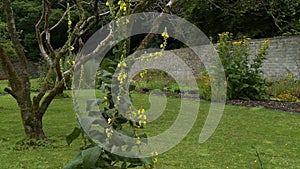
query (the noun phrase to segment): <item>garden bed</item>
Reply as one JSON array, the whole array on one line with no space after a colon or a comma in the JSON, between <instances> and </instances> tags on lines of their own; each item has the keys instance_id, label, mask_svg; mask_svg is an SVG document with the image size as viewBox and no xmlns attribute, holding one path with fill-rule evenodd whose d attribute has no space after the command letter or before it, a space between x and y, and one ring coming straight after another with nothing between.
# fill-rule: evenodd
<instances>
[{"instance_id":1,"label":"garden bed","mask_svg":"<svg viewBox=\"0 0 300 169\"><path fill-rule=\"evenodd\" d=\"M268 109L277 110L300 113L300 102L282 102L269 100L265 101L255 101L233 100L228 100L227 103L229 104L241 106L253 107L257 107L260 106L264 107Z\"/></svg>"}]
</instances>

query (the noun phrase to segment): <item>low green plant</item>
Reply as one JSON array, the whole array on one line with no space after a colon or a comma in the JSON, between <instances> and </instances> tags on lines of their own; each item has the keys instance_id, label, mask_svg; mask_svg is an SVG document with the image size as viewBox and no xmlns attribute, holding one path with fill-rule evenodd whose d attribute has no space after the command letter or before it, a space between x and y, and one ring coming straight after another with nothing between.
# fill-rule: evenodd
<instances>
[{"instance_id":1,"label":"low green plant","mask_svg":"<svg viewBox=\"0 0 300 169\"><path fill-rule=\"evenodd\" d=\"M270 41L266 40L262 43L260 48L255 55L251 59L249 44L250 39L245 37L239 41L233 41L232 36L229 32L224 32L226 33L219 34L219 40L217 46L218 53L223 65L227 81L227 97L230 99L256 100L269 99L269 97L266 92L267 88L270 84L260 75L263 73L261 68L263 63L266 59L265 55L266 56Z\"/></svg>"},{"instance_id":2,"label":"low green plant","mask_svg":"<svg viewBox=\"0 0 300 169\"><path fill-rule=\"evenodd\" d=\"M200 91L200 93L203 98L203 99L207 100L211 100L211 81L208 75L207 71L205 71L201 73L201 78L199 82L198 83Z\"/></svg>"},{"instance_id":3,"label":"low green plant","mask_svg":"<svg viewBox=\"0 0 300 169\"><path fill-rule=\"evenodd\" d=\"M3 90L0 86L0 94L5 94L4 88Z\"/></svg>"},{"instance_id":4,"label":"low green plant","mask_svg":"<svg viewBox=\"0 0 300 169\"><path fill-rule=\"evenodd\" d=\"M272 84L269 88L268 86L268 91L267 89L268 94L276 98L278 96L287 92L291 94L296 97L300 98L300 81L293 79L293 75L291 74L290 74L286 77L274 80L271 80Z\"/></svg>"},{"instance_id":5,"label":"low green plant","mask_svg":"<svg viewBox=\"0 0 300 169\"><path fill-rule=\"evenodd\" d=\"M287 91L286 91L282 93L277 96L276 98L278 101L287 102L296 102L297 101L297 97L296 97Z\"/></svg>"}]
</instances>

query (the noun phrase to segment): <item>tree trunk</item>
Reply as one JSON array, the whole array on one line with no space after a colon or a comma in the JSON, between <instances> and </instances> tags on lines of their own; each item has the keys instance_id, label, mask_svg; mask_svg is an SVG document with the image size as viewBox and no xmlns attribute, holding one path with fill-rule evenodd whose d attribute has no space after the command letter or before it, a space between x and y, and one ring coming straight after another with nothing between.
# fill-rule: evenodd
<instances>
[{"instance_id":1,"label":"tree trunk","mask_svg":"<svg viewBox=\"0 0 300 169\"><path fill-rule=\"evenodd\" d=\"M29 138L39 140L47 140L47 137L46 137L44 132L43 129L42 117L34 115L37 114L32 111L29 116L28 113L30 112L26 111L22 111L21 109L22 120L25 131L26 136Z\"/></svg>"},{"instance_id":2,"label":"tree trunk","mask_svg":"<svg viewBox=\"0 0 300 169\"><path fill-rule=\"evenodd\" d=\"M18 97L17 101L20 109L22 121L25 133L28 138L32 139L43 140L47 140L47 138L43 130L42 120L43 116L44 113L40 113L36 112L33 108L32 101L28 98Z\"/></svg>"}]
</instances>

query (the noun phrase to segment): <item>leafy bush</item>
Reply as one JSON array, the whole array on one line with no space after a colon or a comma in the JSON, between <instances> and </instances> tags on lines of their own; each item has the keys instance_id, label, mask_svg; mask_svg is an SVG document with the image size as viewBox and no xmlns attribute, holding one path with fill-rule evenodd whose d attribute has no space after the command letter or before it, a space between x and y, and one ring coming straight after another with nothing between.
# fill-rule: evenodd
<instances>
[{"instance_id":1,"label":"leafy bush","mask_svg":"<svg viewBox=\"0 0 300 169\"><path fill-rule=\"evenodd\" d=\"M245 37L239 41L232 41L232 34L227 32L225 33L219 34L219 40L217 45L217 49L224 68L227 81L227 97L230 99L256 100L261 100L269 98L268 97L266 90L270 84L261 75L262 71L261 68L263 63L266 59L267 50L268 50L269 41L267 40L262 43L260 48L257 52L253 58L250 58L250 52L249 43L250 39Z\"/></svg>"}]
</instances>

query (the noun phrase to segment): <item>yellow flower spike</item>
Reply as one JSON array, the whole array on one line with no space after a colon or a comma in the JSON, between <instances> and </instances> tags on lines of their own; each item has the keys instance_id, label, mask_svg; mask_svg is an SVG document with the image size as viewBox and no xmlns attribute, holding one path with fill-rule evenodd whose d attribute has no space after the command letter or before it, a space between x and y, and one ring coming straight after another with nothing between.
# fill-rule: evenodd
<instances>
[{"instance_id":1,"label":"yellow flower spike","mask_svg":"<svg viewBox=\"0 0 300 169\"><path fill-rule=\"evenodd\" d=\"M162 35L163 38L165 39L169 38L169 36L167 32L163 32Z\"/></svg>"},{"instance_id":2,"label":"yellow flower spike","mask_svg":"<svg viewBox=\"0 0 300 169\"><path fill-rule=\"evenodd\" d=\"M108 124L111 124L112 120L111 118L108 118Z\"/></svg>"}]
</instances>

